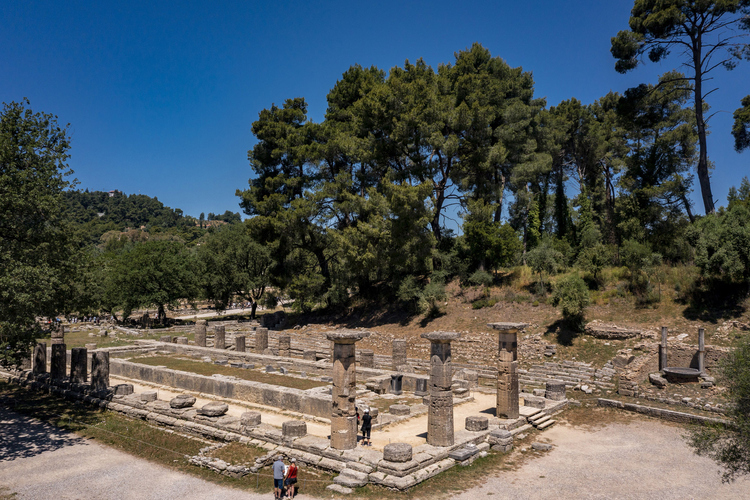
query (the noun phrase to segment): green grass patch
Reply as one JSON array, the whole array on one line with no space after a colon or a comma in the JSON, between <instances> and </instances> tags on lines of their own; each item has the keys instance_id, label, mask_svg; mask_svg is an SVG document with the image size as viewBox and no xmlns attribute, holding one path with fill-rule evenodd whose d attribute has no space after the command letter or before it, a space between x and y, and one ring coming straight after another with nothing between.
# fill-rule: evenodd
<instances>
[{"instance_id":1,"label":"green grass patch","mask_svg":"<svg viewBox=\"0 0 750 500\"><path fill-rule=\"evenodd\" d=\"M129 358L132 362L154 366L165 366L170 369L184 371L209 376L216 374L234 376L240 379L270 384L303 390L330 385L328 382L316 380L293 377L256 370L243 369L203 362L167 356L145 356Z\"/></svg>"},{"instance_id":2,"label":"green grass patch","mask_svg":"<svg viewBox=\"0 0 750 500\"><path fill-rule=\"evenodd\" d=\"M246 445L234 442L208 453L209 456L222 460L232 465L237 465L250 467L254 464L256 459L266 454L267 450L254 446Z\"/></svg>"},{"instance_id":3,"label":"green grass patch","mask_svg":"<svg viewBox=\"0 0 750 500\"><path fill-rule=\"evenodd\" d=\"M133 344L135 340L156 340L165 335L182 336L186 336L189 340L193 340L193 333L172 332L168 332L156 330L140 330L141 335L137 336L129 335L123 332L116 330L110 330L109 336L99 336L99 332L103 329L98 327L90 327L82 326L80 331L70 331L68 325L65 325L65 340L66 348L83 347L88 343L95 343L97 348L116 347L124 346ZM39 341L46 342L48 346L51 344L51 339L47 337ZM92 333L98 336L88 336Z\"/></svg>"}]
</instances>

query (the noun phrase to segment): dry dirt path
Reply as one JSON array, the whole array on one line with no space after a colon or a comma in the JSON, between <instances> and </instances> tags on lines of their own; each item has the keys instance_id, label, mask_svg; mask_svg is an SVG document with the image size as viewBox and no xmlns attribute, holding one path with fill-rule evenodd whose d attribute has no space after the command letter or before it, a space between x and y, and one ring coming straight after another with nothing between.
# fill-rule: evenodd
<instances>
[{"instance_id":1,"label":"dry dirt path","mask_svg":"<svg viewBox=\"0 0 750 500\"><path fill-rule=\"evenodd\" d=\"M202 500L214 498L225 500L251 500L272 498L272 493L254 494L219 486L101 445L0 407L0 495L15 493L17 499L47 499L64 500L73 499L162 500L169 499ZM310 499L310 496L298 495L298 499Z\"/></svg>"},{"instance_id":2,"label":"dry dirt path","mask_svg":"<svg viewBox=\"0 0 750 500\"><path fill-rule=\"evenodd\" d=\"M681 499L750 499L750 478L745 478L730 484L722 484L719 469L711 460L694 455L683 439L684 428L652 420L634 420L630 423L618 423L590 431L558 423L539 437L556 445L553 450L527 462L517 470L497 473L488 478L486 484L449 497L459 500L495 499L657 499L662 500Z\"/></svg>"}]
</instances>

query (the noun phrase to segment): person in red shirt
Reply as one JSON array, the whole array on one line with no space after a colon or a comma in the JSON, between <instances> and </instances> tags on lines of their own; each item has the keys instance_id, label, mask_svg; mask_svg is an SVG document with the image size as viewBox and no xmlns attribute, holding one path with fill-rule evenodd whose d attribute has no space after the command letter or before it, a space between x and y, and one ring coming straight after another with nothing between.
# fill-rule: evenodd
<instances>
[{"instance_id":1,"label":"person in red shirt","mask_svg":"<svg viewBox=\"0 0 750 500\"><path fill-rule=\"evenodd\" d=\"M287 490L287 494L288 498L293 498L295 494L297 479L298 467L297 469L296 460L292 457L285 479L285 483Z\"/></svg>"}]
</instances>

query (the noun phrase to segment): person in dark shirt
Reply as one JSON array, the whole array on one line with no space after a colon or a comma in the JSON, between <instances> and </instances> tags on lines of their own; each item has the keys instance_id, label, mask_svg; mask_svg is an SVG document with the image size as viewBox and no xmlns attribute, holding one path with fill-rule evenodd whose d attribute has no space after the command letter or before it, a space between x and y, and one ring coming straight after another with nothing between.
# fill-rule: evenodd
<instances>
[{"instance_id":1,"label":"person in dark shirt","mask_svg":"<svg viewBox=\"0 0 750 500\"><path fill-rule=\"evenodd\" d=\"M372 418L369 412L369 409L365 409L362 418L362 424L361 428L363 436L362 442L363 446L366 445L371 446L370 440L371 434L371 424Z\"/></svg>"}]
</instances>

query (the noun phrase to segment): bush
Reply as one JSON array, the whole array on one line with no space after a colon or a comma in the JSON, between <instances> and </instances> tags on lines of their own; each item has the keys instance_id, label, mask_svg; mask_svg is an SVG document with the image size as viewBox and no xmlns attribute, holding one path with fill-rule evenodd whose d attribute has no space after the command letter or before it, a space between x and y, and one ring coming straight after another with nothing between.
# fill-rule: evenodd
<instances>
[{"instance_id":1,"label":"bush","mask_svg":"<svg viewBox=\"0 0 750 500\"><path fill-rule=\"evenodd\" d=\"M442 282L435 280L426 285L423 291L421 300L423 301L421 308L422 311L426 310L428 316L434 317L440 315L442 311L441 308L441 304L447 297L444 284Z\"/></svg>"},{"instance_id":2,"label":"bush","mask_svg":"<svg viewBox=\"0 0 750 500\"><path fill-rule=\"evenodd\" d=\"M579 331L583 331L585 310L590 303L589 291L587 285L579 275L573 274L560 279L554 286L553 298L553 305L560 306L564 318L572 328Z\"/></svg>"},{"instance_id":3,"label":"bush","mask_svg":"<svg viewBox=\"0 0 750 500\"><path fill-rule=\"evenodd\" d=\"M472 304L472 309L476 309L474 310L481 309L487 307L492 307L497 303L497 299L479 299L481 300L474 301Z\"/></svg>"},{"instance_id":4,"label":"bush","mask_svg":"<svg viewBox=\"0 0 750 500\"><path fill-rule=\"evenodd\" d=\"M474 286L481 286L488 287L493 284L493 277L487 272L483 270L477 270L468 278L468 282Z\"/></svg>"},{"instance_id":5,"label":"bush","mask_svg":"<svg viewBox=\"0 0 750 500\"><path fill-rule=\"evenodd\" d=\"M553 249L547 241L543 241L540 245L527 253L525 258L527 263L534 273L538 273L540 278L539 281L540 285L539 289L544 291L544 273L551 275L557 273L562 265L563 257L562 253Z\"/></svg>"}]
</instances>

